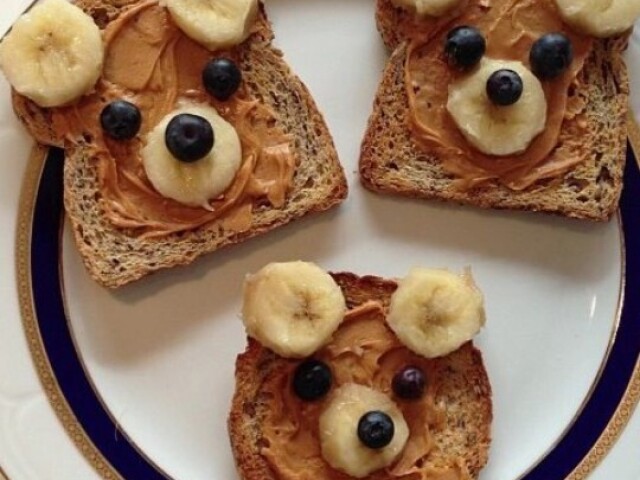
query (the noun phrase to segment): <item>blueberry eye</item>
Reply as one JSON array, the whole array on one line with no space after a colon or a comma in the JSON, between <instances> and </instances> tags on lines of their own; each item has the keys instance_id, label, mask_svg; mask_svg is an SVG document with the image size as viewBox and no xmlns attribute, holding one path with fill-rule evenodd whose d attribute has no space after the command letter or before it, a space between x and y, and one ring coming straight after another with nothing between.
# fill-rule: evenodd
<instances>
[{"instance_id":1,"label":"blueberry eye","mask_svg":"<svg viewBox=\"0 0 640 480\"><path fill-rule=\"evenodd\" d=\"M330 390L332 383L332 372L328 365L323 362L316 360L307 360L299 365L296 369L294 373L292 386L295 394L304 401L312 401L317 400L325 396Z\"/></svg>"},{"instance_id":2,"label":"blueberry eye","mask_svg":"<svg viewBox=\"0 0 640 480\"><path fill-rule=\"evenodd\" d=\"M396 396L403 399L417 399L423 396L426 386L426 382L424 372L418 367L412 366L408 366L397 372L392 381L392 389Z\"/></svg>"},{"instance_id":3,"label":"blueberry eye","mask_svg":"<svg viewBox=\"0 0 640 480\"><path fill-rule=\"evenodd\" d=\"M549 33L539 38L533 45L530 52L530 62L533 73L541 79L546 80L555 78L564 72L571 64L573 60L573 48L570 39L562 33Z\"/></svg>"},{"instance_id":4,"label":"blueberry eye","mask_svg":"<svg viewBox=\"0 0 640 480\"><path fill-rule=\"evenodd\" d=\"M103 129L108 136L116 140L129 140L136 136L141 126L142 119L140 111L137 106L127 101L121 100L117 100L108 104L102 111L100 117L100 122Z\"/></svg>"},{"instance_id":5,"label":"blueberry eye","mask_svg":"<svg viewBox=\"0 0 640 480\"><path fill-rule=\"evenodd\" d=\"M218 100L223 101L227 100L239 89L242 79L241 73L237 65L232 61L226 58L219 58L210 61L205 67L202 74L202 81L208 93Z\"/></svg>"},{"instance_id":6,"label":"blueberry eye","mask_svg":"<svg viewBox=\"0 0 640 480\"><path fill-rule=\"evenodd\" d=\"M468 26L461 26L452 30L448 33L445 45L445 54L448 60L449 64L457 68L466 69L475 65L480 61L486 50L486 41L482 34L478 29Z\"/></svg>"}]
</instances>

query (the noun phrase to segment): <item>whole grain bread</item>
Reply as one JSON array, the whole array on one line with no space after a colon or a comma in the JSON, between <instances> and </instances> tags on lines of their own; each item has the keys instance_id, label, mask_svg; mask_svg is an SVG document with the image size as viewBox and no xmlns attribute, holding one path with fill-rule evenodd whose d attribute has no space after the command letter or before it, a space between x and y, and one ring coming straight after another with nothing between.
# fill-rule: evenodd
<instances>
[{"instance_id":1,"label":"whole grain bread","mask_svg":"<svg viewBox=\"0 0 640 480\"><path fill-rule=\"evenodd\" d=\"M462 460L471 476L476 479L488 460L491 437L492 409L491 388L481 353L469 342L456 351L444 357L433 360L446 374L435 399L436 404L444 405L446 418L443 429L432 431L435 447L424 460L420 468L424 470L452 466L458 459ZM244 480L280 480L261 453L267 442L262 433L262 423L271 406L271 399L264 391L263 386L269 377L292 361L280 357L249 338L247 350L237 358L235 375L236 387L228 422L231 445L240 477ZM345 296L348 308L353 308L371 300L381 302L386 312L392 294L397 288L397 282L371 276L359 277L350 273L331 274L340 286ZM378 480L392 480L393 477L383 471L379 471L366 478ZM337 473L330 478L317 478L314 480L331 480L345 475Z\"/></svg>"},{"instance_id":2,"label":"whole grain bread","mask_svg":"<svg viewBox=\"0 0 640 480\"><path fill-rule=\"evenodd\" d=\"M283 207L279 209L263 205L255 206L252 224L249 229L240 233L226 229L217 222L189 232L172 234L159 238L140 238L132 232L114 227L104 215L100 203L100 191L97 162L87 144L67 145L64 173L64 191L65 207L72 226L76 242L88 270L93 278L104 286L115 288L133 281L158 270L190 263L199 256L262 234L311 213L324 211L340 203L347 196L347 183L330 134L323 118L306 87L285 62L281 52L272 45L273 33L262 6L258 30L238 48L239 66L249 93L272 109L277 116L277 125L293 138L298 162L295 172L292 188ZM36 139L43 144L62 146L51 130L51 113L14 92L13 96L14 110ZM130 0L79 0L75 3L93 17L102 29L125 10L139 2Z\"/></svg>"},{"instance_id":3,"label":"whole grain bread","mask_svg":"<svg viewBox=\"0 0 640 480\"><path fill-rule=\"evenodd\" d=\"M578 165L558 178L543 180L522 191L515 191L496 182L487 183L480 187L465 191L455 188L454 177L442 168L440 159L433 153L418 145L407 127L409 119L408 100L404 82L404 64L406 59L408 34L413 18L410 13L393 5L390 0L377 0L376 20L383 40L392 53L379 87L362 145L359 169L363 185L373 191L419 198L443 200L485 208L536 211L558 214L570 217L602 221L609 219L617 209L622 187L627 144L627 118L629 87L627 71L622 55L627 45L627 35L595 42L593 50L578 78L577 87L569 92L570 96L582 97L586 104L585 113L589 128L589 135L575 141L587 146L588 156ZM574 153L570 144L557 146Z\"/></svg>"}]
</instances>

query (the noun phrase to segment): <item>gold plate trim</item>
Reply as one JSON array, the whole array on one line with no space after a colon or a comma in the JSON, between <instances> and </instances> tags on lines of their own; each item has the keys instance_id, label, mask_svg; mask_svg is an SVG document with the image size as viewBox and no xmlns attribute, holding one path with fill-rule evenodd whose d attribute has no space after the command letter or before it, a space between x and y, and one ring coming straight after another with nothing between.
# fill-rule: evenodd
<instances>
[{"instance_id":1,"label":"gold plate trim","mask_svg":"<svg viewBox=\"0 0 640 480\"><path fill-rule=\"evenodd\" d=\"M566 435L573 427L582 414L593 394L597 385L601 378L611 353L613 346L616 342L620 325L625 296L626 282L626 258L625 241L621 217L619 214L617 220L619 232L621 232L620 241L620 249L621 253L619 290L615 318L606 350L603 356L597 372L586 394L582 400L580 405L572 418L557 438L551 445L526 471L515 479L522 480L540 465L541 462L559 445ZM565 479L569 480L570 476Z\"/></svg>"},{"instance_id":2,"label":"gold plate trim","mask_svg":"<svg viewBox=\"0 0 640 480\"><path fill-rule=\"evenodd\" d=\"M629 109L627 116L628 138L633 150L636 155L636 159L640 169L640 128L637 122L631 109Z\"/></svg>"},{"instance_id":3,"label":"gold plate trim","mask_svg":"<svg viewBox=\"0 0 640 480\"><path fill-rule=\"evenodd\" d=\"M640 400L640 357L636 363L633 375L621 402L609 423L594 446L587 455L566 480L584 480L602 461L611 450L623 432ZM636 160L640 169L640 129L630 108L628 115L628 132L629 142L635 154Z\"/></svg>"},{"instance_id":4,"label":"gold plate trim","mask_svg":"<svg viewBox=\"0 0 640 480\"><path fill-rule=\"evenodd\" d=\"M16 262L18 293L23 326L33 361L43 388L51 405L63 427L76 446L78 450L100 476L106 480L124 480L122 476L110 465L95 446L78 421L68 404L55 378L43 346L35 316L31 286L31 267L30 263L31 247L31 227L36 195L47 151L45 147L35 146L31 153L24 179L20 198L16 239ZM601 462L617 441L632 415L640 399L640 358L637 363L630 383L613 417L592 449L566 480L584 480ZM629 140L635 152L640 152L640 130L634 118L630 117L629 126ZM8 480L3 473L0 468L0 480Z\"/></svg>"},{"instance_id":5,"label":"gold plate trim","mask_svg":"<svg viewBox=\"0 0 640 480\"><path fill-rule=\"evenodd\" d=\"M16 242L16 268L19 300L23 326L34 365L43 388L51 405L63 427L79 451L100 476L106 480L125 480L106 460L95 446L82 427L68 404L56 380L44 348L35 315L31 285L31 229L37 189L48 150L41 146L35 146L31 153L26 172L20 198Z\"/></svg>"}]
</instances>

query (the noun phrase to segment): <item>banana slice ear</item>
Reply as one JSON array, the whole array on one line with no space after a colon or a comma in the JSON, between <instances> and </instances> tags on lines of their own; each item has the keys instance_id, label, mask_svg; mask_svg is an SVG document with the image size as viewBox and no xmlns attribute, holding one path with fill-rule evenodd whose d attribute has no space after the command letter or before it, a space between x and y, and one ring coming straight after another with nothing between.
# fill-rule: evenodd
<instances>
[{"instance_id":1,"label":"banana slice ear","mask_svg":"<svg viewBox=\"0 0 640 480\"><path fill-rule=\"evenodd\" d=\"M342 322L346 312L346 302L341 289L330 275L315 264L297 261L285 263L271 263L256 273L247 277L244 284L242 317L248 335L284 358L302 358L310 356L329 342L333 334Z\"/></svg>"},{"instance_id":2,"label":"banana slice ear","mask_svg":"<svg viewBox=\"0 0 640 480\"><path fill-rule=\"evenodd\" d=\"M556 0L560 14L567 24L582 32L596 37L603 38L614 36L629 30L640 16L640 0Z\"/></svg>"},{"instance_id":3,"label":"banana slice ear","mask_svg":"<svg viewBox=\"0 0 640 480\"><path fill-rule=\"evenodd\" d=\"M438 17L442 16L463 5L466 0L392 0L392 3L399 7L414 11L418 16L423 17L423 16Z\"/></svg>"},{"instance_id":4,"label":"banana slice ear","mask_svg":"<svg viewBox=\"0 0 640 480\"><path fill-rule=\"evenodd\" d=\"M475 285L469 272L461 276L445 270L415 268L400 282L398 288L392 297L387 318L388 325L394 331L401 343L414 352L426 358L434 358L446 355L456 350L475 336L485 323L484 299L482 295Z\"/></svg>"},{"instance_id":5,"label":"banana slice ear","mask_svg":"<svg viewBox=\"0 0 640 480\"><path fill-rule=\"evenodd\" d=\"M17 20L8 34L0 43L0 68L5 74L9 82L17 92L32 100L41 107L56 107L66 105L78 99L93 89L102 72L104 57L104 47L100 30L91 17L76 6L65 0L45 0Z\"/></svg>"},{"instance_id":6,"label":"banana slice ear","mask_svg":"<svg viewBox=\"0 0 640 480\"><path fill-rule=\"evenodd\" d=\"M259 0L165 0L166 5L174 21L186 35L212 51L231 47L240 43L247 39L251 32L259 11Z\"/></svg>"}]
</instances>

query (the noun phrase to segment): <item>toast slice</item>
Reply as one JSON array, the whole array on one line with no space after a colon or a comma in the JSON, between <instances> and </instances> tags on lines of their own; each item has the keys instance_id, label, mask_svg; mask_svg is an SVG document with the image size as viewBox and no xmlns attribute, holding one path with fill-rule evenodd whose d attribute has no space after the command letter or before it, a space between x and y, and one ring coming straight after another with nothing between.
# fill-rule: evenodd
<instances>
[{"instance_id":1,"label":"toast slice","mask_svg":"<svg viewBox=\"0 0 640 480\"><path fill-rule=\"evenodd\" d=\"M91 150L84 145L67 145L64 175L64 197L66 210L72 226L76 242L88 271L95 280L107 287L119 287L158 270L190 263L199 256L262 234L309 214L324 211L340 203L347 196L347 183L331 137L323 118L305 85L290 69L283 59L282 53L272 45L273 33L262 5L257 27L249 39L236 48L239 66L246 86L250 95L269 107L275 113L277 126L293 139L297 161L292 186L284 206L277 209L267 205L254 205L253 220L249 228L240 232L227 228L219 220L198 229L156 238L141 238L130 231L116 227L107 219L101 206L97 159L90 154ZM14 108L18 116L37 140L43 144L63 146L51 130L51 112L13 92ZM95 19L102 29L127 9L141 2L130 0L78 0L77 4Z\"/></svg>"},{"instance_id":2,"label":"toast slice","mask_svg":"<svg viewBox=\"0 0 640 480\"><path fill-rule=\"evenodd\" d=\"M469 342L456 351L444 357L431 360L434 371L441 372L441 382L436 394L435 403L443 405L446 415L441 428L431 432L435 445L426 458L418 462L417 473L457 466L475 479L487 462L491 437L492 407L491 388L481 353ZM263 433L263 427L268 414L274 405L274 400L265 385L295 361L285 359L263 347L255 340L249 338L247 351L239 356L236 363L236 387L228 423L231 444L240 476L243 480L284 480L272 468L266 458L261 453L269 444ZM370 301L382 302L384 311L388 309L390 298L397 287L397 282L371 276L359 277L350 273L331 274L343 291L349 308L353 308ZM309 466L322 462L325 476L312 476L316 480L345 480L353 478L330 468L323 460L308 460ZM382 469L365 478L369 480L391 480L396 477ZM286 410L281 414L288 415Z\"/></svg>"},{"instance_id":3,"label":"toast slice","mask_svg":"<svg viewBox=\"0 0 640 480\"><path fill-rule=\"evenodd\" d=\"M586 119L590 134L579 142L583 148L570 152L584 157L578 165L556 178L542 180L522 191L512 190L496 181L465 191L455 187L455 177L442 168L441 159L435 154L418 145L407 127L409 121L408 102L404 81L404 64L406 59L409 34L413 20L410 14L392 4L390 0L377 0L376 20L383 40L392 53L379 87L362 145L359 167L362 183L370 190L383 193L454 202L484 208L547 212L575 218L603 221L609 219L616 210L621 192L627 144L627 131L626 118L628 107L629 87L627 71L622 55L627 45L627 36L597 41L578 78L577 87L570 92L570 96L584 99Z\"/></svg>"}]
</instances>

